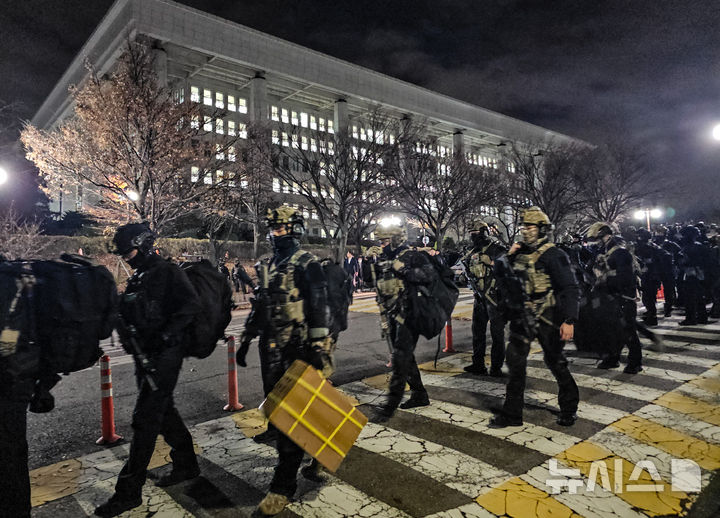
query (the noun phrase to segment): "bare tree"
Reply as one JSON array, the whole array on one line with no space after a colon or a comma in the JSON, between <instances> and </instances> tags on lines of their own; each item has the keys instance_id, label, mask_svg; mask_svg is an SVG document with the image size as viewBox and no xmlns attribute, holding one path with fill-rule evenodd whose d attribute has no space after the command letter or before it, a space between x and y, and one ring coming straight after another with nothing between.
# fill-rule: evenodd
<instances>
[{"instance_id":1,"label":"bare tree","mask_svg":"<svg viewBox=\"0 0 720 518\"><path fill-rule=\"evenodd\" d=\"M576 179L583 202L584 220L590 219L611 222L615 222L640 202L650 199L662 192L657 177L648 170L643 156L638 150L619 143L610 143L583 153Z\"/></svg>"},{"instance_id":2,"label":"bare tree","mask_svg":"<svg viewBox=\"0 0 720 518\"><path fill-rule=\"evenodd\" d=\"M37 258L45 246L41 236L40 224L22 219L12 205L4 211L0 213L0 254L9 260L24 259Z\"/></svg>"},{"instance_id":3,"label":"bare tree","mask_svg":"<svg viewBox=\"0 0 720 518\"><path fill-rule=\"evenodd\" d=\"M325 231L335 242L336 259L343 257L351 228L360 229L365 221L370 221L376 213L383 189L383 184L387 176L398 129L398 121L378 109L374 109L354 122L352 132L341 128L335 134L318 130L306 130L290 124L280 124L272 132L273 145L269 157L275 176L281 181L284 192L294 194L307 203Z\"/></svg>"},{"instance_id":4,"label":"bare tree","mask_svg":"<svg viewBox=\"0 0 720 518\"><path fill-rule=\"evenodd\" d=\"M489 205L495 200L498 193L499 177L498 171L491 167L483 167L471 164L462 156L440 145L437 138L426 136L424 124L417 124L405 119L402 124L394 167L389 176L389 181L386 187L402 209L414 217L433 234L440 248L447 231L460 220L466 219L480 206Z\"/></svg>"},{"instance_id":5,"label":"bare tree","mask_svg":"<svg viewBox=\"0 0 720 518\"><path fill-rule=\"evenodd\" d=\"M71 90L76 114L54 130L44 131L26 124L21 136L28 158L36 164L46 183L47 191L54 194L61 191L67 192L78 185L89 186L101 199L89 209L107 222L124 221L131 213L135 218L148 220L153 228L159 231L191 211L200 210L211 191L228 187L228 179L237 168L234 158L241 134L229 135L224 126L224 110L205 109L198 103L179 97L170 89L160 84L155 71L153 52L142 42L129 42L110 77L102 76L89 65L89 78L84 84Z\"/></svg>"},{"instance_id":6,"label":"bare tree","mask_svg":"<svg viewBox=\"0 0 720 518\"><path fill-rule=\"evenodd\" d=\"M548 216L551 222L557 226L563 226L572 215L580 210L583 205L577 173L583 154L583 148L576 144L556 145L550 143L536 144L512 143L506 156L506 160L511 166L513 180L510 185L512 202L507 205L517 207L534 205L540 207Z\"/></svg>"}]
</instances>

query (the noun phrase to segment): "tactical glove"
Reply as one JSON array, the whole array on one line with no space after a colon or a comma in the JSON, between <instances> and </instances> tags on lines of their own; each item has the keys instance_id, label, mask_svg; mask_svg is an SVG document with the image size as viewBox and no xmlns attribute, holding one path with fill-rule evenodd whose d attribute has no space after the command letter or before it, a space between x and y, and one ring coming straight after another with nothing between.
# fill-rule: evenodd
<instances>
[{"instance_id":1,"label":"tactical glove","mask_svg":"<svg viewBox=\"0 0 720 518\"><path fill-rule=\"evenodd\" d=\"M382 247L376 246L372 246L366 250L365 254L366 258L368 256L378 256L382 255L383 251Z\"/></svg>"},{"instance_id":2,"label":"tactical glove","mask_svg":"<svg viewBox=\"0 0 720 518\"><path fill-rule=\"evenodd\" d=\"M315 369L321 371L325 368L326 364L329 364L329 359L327 353L322 345L320 345L315 341L311 347L309 362Z\"/></svg>"}]
</instances>

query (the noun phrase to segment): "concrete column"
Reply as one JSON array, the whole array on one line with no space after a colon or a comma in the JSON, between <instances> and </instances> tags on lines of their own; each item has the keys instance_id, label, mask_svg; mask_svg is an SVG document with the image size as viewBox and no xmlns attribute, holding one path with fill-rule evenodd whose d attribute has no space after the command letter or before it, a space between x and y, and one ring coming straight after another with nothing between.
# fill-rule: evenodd
<instances>
[{"instance_id":1,"label":"concrete column","mask_svg":"<svg viewBox=\"0 0 720 518\"><path fill-rule=\"evenodd\" d=\"M154 66L155 72L157 76L158 81L158 85L164 88L168 86L167 69L168 68L167 61L167 54L165 50L161 48L153 48L152 50L154 62Z\"/></svg>"},{"instance_id":2,"label":"concrete column","mask_svg":"<svg viewBox=\"0 0 720 518\"><path fill-rule=\"evenodd\" d=\"M334 128L337 133L347 133L349 125L348 110L347 103L345 99L339 99L335 102L334 109Z\"/></svg>"},{"instance_id":3,"label":"concrete column","mask_svg":"<svg viewBox=\"0 0 720 518\"><path fill-rule=\"evenodd\" d=\"M250 85L249 116L251 121L262 121L268 119L267 84L267 82L262 72L257 72L254 78L251 80Z\"/></svg>"},{"instance_id":4,"label":"concrete column","mask_svg":"<svg viewBox=\"0 0 720 518\"><path fill-rule=\"evenodd\" d=\"M464 134L458 130L453 135L453 156L459 156L463 158L465 153Z\"/></svg>"}]
</instances>

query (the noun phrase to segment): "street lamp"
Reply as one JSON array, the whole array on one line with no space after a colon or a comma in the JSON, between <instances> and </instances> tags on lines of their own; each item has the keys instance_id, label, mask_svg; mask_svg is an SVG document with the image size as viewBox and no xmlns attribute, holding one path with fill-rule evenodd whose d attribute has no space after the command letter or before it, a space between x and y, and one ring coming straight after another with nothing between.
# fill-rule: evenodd
<instances>
[{"instance_id":1,"label":"street lamp","mask_svg":"<svg viewBox=\"0 0 720 518\"><path fill-rule=\"evenodd\" d=\"M645 220L646 222L647 230L651 231L651 226L650 222L651 218L654 219L660 219L663 215L662 210L655 208L652 209L648 208L638 210L634 214L634 218L638 220Z\"/></svg>"},{"instance_id":2,"label":"street lamp","mask_svg":"<svg viewBox=\"0 0 720 518\"><path fill-rule=\"evenodd\" d=\"M716 124L718 125L715 125L712 131L712 135L715 140L720 141L720 124Z\"/></svg>"},{"instance_id":3,"label":"street lamp","mask_svg":"<svg viewBox=\"0 0 720 518\"><path fill-rule=\"evenodd\" d=\"M4 168L0 167L0 185L1 185L7 182L8 178L8 174L6 170Z\"/></svg>"},{"instance_id":4,"label":"street lamp","mask_svg":"<svg viewBox=\"0 0 720 518\"><path fill-rule=\"evenodd\" d=\"M125 193L126 197L130 200L134 202L138 200L139 199L139 195L136 191L129 189L125 191Z\"/></svg>"}]
</instances>

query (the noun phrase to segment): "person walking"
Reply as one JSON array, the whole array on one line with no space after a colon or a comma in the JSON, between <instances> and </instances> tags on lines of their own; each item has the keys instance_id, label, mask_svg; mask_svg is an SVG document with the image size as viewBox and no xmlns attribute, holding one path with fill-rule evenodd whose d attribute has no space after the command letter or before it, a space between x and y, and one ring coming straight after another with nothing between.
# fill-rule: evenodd
<instances>
[{"instance_id":1,"label":"person walking","mask_svg":"<svg viewBox=\"0 0 720 518\"><path fill-rule=\"evenodd\" d=\"M490 427L522 426L527 360L532 340L537 338L543 350L545 363L556 379L558 386L558 400L560 412L556 422L562 426L572 426L577 418L576 413L579 401L579 391L574 379L568 368L568 362L563 353L564 342L573 338L574 326L577 319L580 294L576 279L566 254L549 241L548 235L551 225L549 218L538 206L526 209L522 217L522 242L513 245L506 256L495 259L496 276L501 303L510 322L510 338L506 354L509 376L504 403L501 409L497 409L490 421Z\"/></svg>"},{"instance_id":2,"label":"person walking","mask_svg":"<svg viewBox=\"0 0 720 518\"><path fill-rule=\"evenodd\" d=\"M120 301L120 323L118 329L123 346L134 357L139 391L132 419L133 436L129 456L118 477L114 495L106 502L95 509L95 514L102 517L116 516L142 504L141 492L147 476L147 468L155 448L157 436L161 433L171 448L172 471L155 482L157 486L164 487L197 477L200 471L191 436L174 404L173 395L184 357L188 327L201 309L198 296L186 274L176 265L153 253L154 234L146 223L131 223L118 228L113 239L115 251L135 270Z\"/></svg>"}]
</instances>

